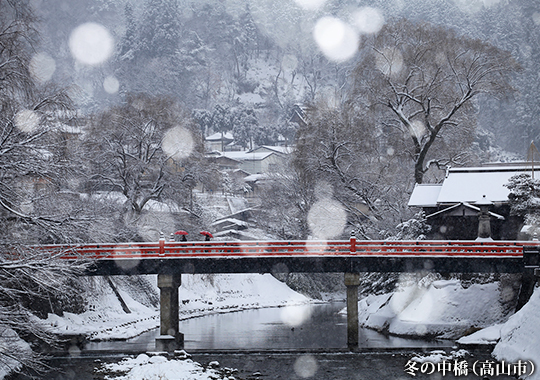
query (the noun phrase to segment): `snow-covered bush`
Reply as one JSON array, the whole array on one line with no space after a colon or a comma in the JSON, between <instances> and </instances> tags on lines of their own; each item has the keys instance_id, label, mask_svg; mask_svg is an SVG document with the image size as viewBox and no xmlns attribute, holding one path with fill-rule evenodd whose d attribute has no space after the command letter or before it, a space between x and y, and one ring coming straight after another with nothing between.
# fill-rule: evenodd
<instances>
[{"instance_id":1,"label":"snow-covered bush","mask_svg":"<svg viewBox=\"0 0 540 380\"><path fill-rule=\"evenodd\" d=\"M426 220L425 213L421 211L416 214L408 220L398 224L396 227L396 234L387 237L387 240L426 240L426 234L431 230L431 226L427 224Z\"/></svg>"},{"instance_id":2,"label":"snow-covered bush","mask_svg":"<svg viewBox=\"0 0 540 380\"><path fill-rule=\"evenodd\" d=\"M523 218L525 224L529 226L528 233L532 235L532 234L540 232L540 179L534 179L528 174L523 173L512 176L509 181L505 186L510 190L508 197L509 198L510 210L511 215L519 216Z\"/></svg>"}]
</instances>

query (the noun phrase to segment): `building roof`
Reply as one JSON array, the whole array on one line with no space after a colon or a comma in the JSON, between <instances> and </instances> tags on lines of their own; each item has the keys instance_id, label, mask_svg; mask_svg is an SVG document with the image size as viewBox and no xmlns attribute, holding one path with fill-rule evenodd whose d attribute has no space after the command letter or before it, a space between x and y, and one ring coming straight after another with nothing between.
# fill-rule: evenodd
<instances>
[{"instance_id":1,"label":"building roof","mask_svg":"<svg viewBox=\"0 0 540 380\"><path fill-rule=\"evenodd\" d=\"M207 156L216 160L217 161L225 161L229 162L240 163L241 161L240 159L236 159L223 155L219 155L217 156Z\"/></svg>"},{"instance_id":2,"label":"building roof","mask_svg":"<svg viewBox=\"0 0 540 380\"><path fill-rule=\"evenodd\" d=\"M234 140L233 135L229 132L224 133L218 132L219 133L215 133L205 138L206 141L224 141L229 142Z\"/></svg>"},{"instance_id":3,"label":"building roof","mask_svg":"<svg viewBox=\"0 0 540 380\"><path fill-rule=\"evenodd\" d=\"M269 152L265 151L261 152L236 151L227 152L219 152L224 156L235 160L242 161L257 161L262 160L276 153L274 152Z\"/></svg>"},{"instance_id":4,"label":"building roof","mask_svg":"<svg viewBox=\"0 0 540 380\"><path fill-rule=\"evenodd\" d=\"M531 174L531 166L521 165L506 165L502 164L497 166L496 165L483 167L459 168L453 168L449 169L447 175L442 184L434 185L416 185L411 195L409 202L409 206L425 207L433 207L443 205L448 205L461 203L474 204L478 204L488 201L494 203L504 203L508 202L509 189L505 186L511 177L518 174ZM533 171L539 179L540 177L540 166Z\"/></svg>"},{"instance_id":5,"label":"building roof","mask_svg":"<svg viewBox=\"0 0 540 380\"><path fill-rule=\"evenodd\" d=\"M417 184L414 189L408 202L408 206L428 207L437 207L437 200L443 184Z\"/></svg>"},{"instance_id":6,"label":"building roof","mask_svg":"<svg viewBox=\"0 0 540 380\"><path fill-rule=\"evenodd\" d=\"M290 146L284 147L286 146L272 146L264 145L262 146L261 146L251 150L251 152L255 152L268 151L280 153L285 154L289 154L293 152L294 148Z\"/></svg>"},{"instance_id":7,"label":"building roof","mask_svg":"<svg viewBox=\"0 0 540 380\"><path fill-rule=\"evenodd\" d=\"M464 216L469 215L473 215L477 216L481 209L480 207L477 207L467 203L458 203L438 211L426 216L427 219L444 214L449 214L453 213L455 215ZM498 219L503 220L505 219L504 216L497 214L493 212L488 212L488 214ZM466 210L470 210L469 214Z\"/></svg>"}]
</instances>

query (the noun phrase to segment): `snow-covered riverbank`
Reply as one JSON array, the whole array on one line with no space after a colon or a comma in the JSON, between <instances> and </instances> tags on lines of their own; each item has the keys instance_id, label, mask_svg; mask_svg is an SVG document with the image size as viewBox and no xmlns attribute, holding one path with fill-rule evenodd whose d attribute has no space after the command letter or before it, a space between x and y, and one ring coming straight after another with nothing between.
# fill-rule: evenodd
<instances>
[{"instance_id":1,"label":"snow-covered riverbank","mask_svg":"<svg viewBox=\"0 0 540 380\"><path fill-rule=\"evenodd\" d=\"M420 282L399 286L395 292L379 295L371 295L359 301L359 322L361 326L370 328L393 335L419 337L436 337L448 339L453 339L461 337L471 331L476 330L506 321L511 313L511 309L500 301L500 284L496 282L481 284L473 284L465 289L459 280L440 280L428 281L424 278Z\"/></svg>"},{"instance_id":2,"label":"snow-covered riverbank","mask_svg":"<svg viewBox=\"0 0 540 380\"><path fill-rule=\"evenodd\" d=\"M519 360L540 363L540 333L536 330L540 323L540 290L536 290L529 303L516 314L505 303L505 286L498 282L464 285L458 280L423 279L419 282L404 282L392 293L366 297L359 301L360 325L392 334L414 336L440 336L448 338L461 338L457 341L462 344L479 344L486 343L494 345L493 358L515 364ZM191 275L183 277L180 295L182 301L181 315L183 319L206 314L267 307L308 303L313 301L293 291L270 275L219 275L207 276ZM44 322L57 332L69 334L87 334L92 340L126 339L159 326L158 308L151 305L150 298L136 294L119 279L115 277L116 288L131 313L126 313L117 297L105 281L96 279L88 298L89 310L79 315L67 313L62 317L50 315ZM181 375L188 379L210 379L220 371L224 371L234 378L234 369L206 368L184 356L172 358L143 355L127 358L118 364L103 367L112 378L135 379L143 373L148 379L166 379ZM149 289L158 294L154 277L148 276ZM540 379L537 371L529 378ZM474 334L461 337L474 330ZM429 355L423 360L432 360Z\"/></svg>"},{"instance_id":3,"label":"snow-covered riverbank","mask_svg":"<svg viewBox=\"0 0 540 380\"><path fill-rule=\"evenodd\" d=\"M105 280L93 277L92 291L87 292L89 309L81 314L64 313L63 317L51 313L44 322L57 334L84 335L93 340L128 339L159 326L159 309L149 301L149 297L137 293L120 281L113 278L118 292L130 312L125 312L120 301ZM220 313L258 308L294 305L311 302L312 300L294 291L270 275L246 274L248 275L183 275L180 296L181 301L180 318L184 319L214 313ZM145 291L158 294L155 276L145 276L149 285Z\"/></svg>"},{"instance_id":4,"label":"snow-covered riverbank","mask_svg":"<svg viewBox=\"0 0 540 380\"><path fill-rule=\"evenodd\" d=\"M494 345L493 358L508 363L526 362L530 371L532 362L535 366L540 364L540 288L537 287L529 302L520 310L515 313L505 305L509 291L501 282L492 282L484 284L473 284L465 288L459 280L443 280L423 281L417 283L401 286L394 292L386 294L369 296L359 301L359 313L360 325L396 335L409 336L436 336L446 338L457 339L457 343L464 345L476 345L481 344ZM540 367L527 379L540 379Z\"/></svg>"}]
</instances>

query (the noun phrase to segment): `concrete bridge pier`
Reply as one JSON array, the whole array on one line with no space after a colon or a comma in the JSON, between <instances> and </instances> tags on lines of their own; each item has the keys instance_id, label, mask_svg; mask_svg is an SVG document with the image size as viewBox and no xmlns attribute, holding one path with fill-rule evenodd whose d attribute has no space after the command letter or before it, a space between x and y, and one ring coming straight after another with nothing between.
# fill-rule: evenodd
<instances>
[{"instance_id":1,"label":"concrete bridge pier","mask_svg":"<svg viewBox=\"0 0 540 380\"><path fill-rule=\"evenodd\" d=\"M182 349L184 344L184 338L183 334L179 332L179 293L178 289L181 284L181 274L158 274L158 286L160 290L160 335L156 340L156 350L171 352L178 349Z\"/></svg>"},{"instance_id":2,"label":"concrete bridge pier","mask_svg":"<svg viewBox=\"0 0 540 380\"><path fill-rule=\"evenodd\" d=\"M521 286L518 297L518 302L516 307L516 311L520 310L528 301L532 295L537 282L540 281L540 250L537 248L524 248L523 258L524 268L522 273Z\"/></svg>"},{"instance_id":3,"label":"concrete bridge pier","mask_svg":"<svg viewBox=\"0 0 540 380\"><path fill-rule=\"evenodd\" d=\"M359 338L359 327L358 304L358 288L360 284L360 277L359 273L345 273L344 279L347 290L347 344L350 349L358 348Z\"/></svg>"}]
</instances>

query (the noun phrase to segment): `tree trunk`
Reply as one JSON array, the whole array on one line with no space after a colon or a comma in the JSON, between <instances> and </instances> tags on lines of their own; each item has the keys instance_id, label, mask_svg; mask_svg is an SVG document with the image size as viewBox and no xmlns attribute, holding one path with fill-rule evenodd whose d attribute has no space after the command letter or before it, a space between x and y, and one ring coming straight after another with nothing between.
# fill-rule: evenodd
<instances>
[{"instance_id":1,"label":"tree trunk","mask_svg":"<svg viewBox=\"0 0 540 380\"><path fill-rule=\"evenodd\" d=\"M423 166L423 160L421 161L417 160L415 163L415 173L414 171L415 179L415 183L418 184L422 184L423 182L423 177L424 173Z\"/></svg>"}]
</instances>

